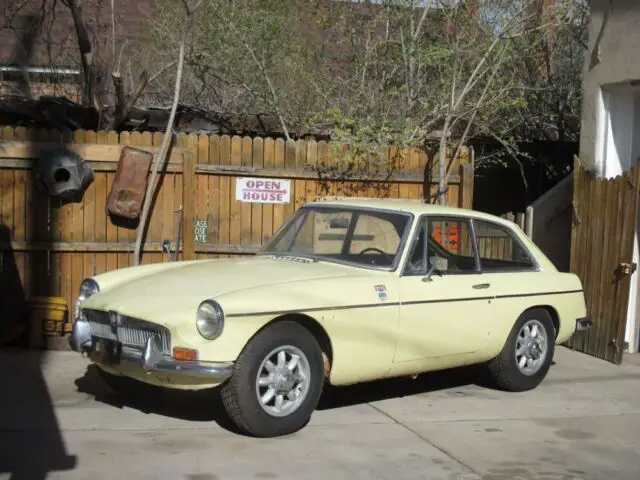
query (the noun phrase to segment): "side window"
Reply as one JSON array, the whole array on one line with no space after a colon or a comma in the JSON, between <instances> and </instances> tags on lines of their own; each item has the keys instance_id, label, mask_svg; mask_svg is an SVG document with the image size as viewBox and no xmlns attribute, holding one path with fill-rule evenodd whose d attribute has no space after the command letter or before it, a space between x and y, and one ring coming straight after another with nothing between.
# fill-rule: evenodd
<instances>
[{"instance_id":1,"label":"side window","mask_svg":"<svg viewBox=\"0 0 640 480\"><path fill-rule=\"evenodd\" d=\"M481 267L484 272L497 272L530 270L535 268L535 263L531 255L521 244L510 230L500 225L484 221L474 220L474 225Z\"/></svg>"},{"instance_id":2,"label":"side window","mask_svg":"<svg viewBox=\"0 0 640 480\"><path fill-rule=\"evenodd\" d=\"M427 256L428 269L435 265L436 270L443 273L469 273L477 271L470 225L468 220L459 218L432 218L428 217L427 222L428 239Z\"/></svg>"},{"instance_id":3,"label":"side window","mask_svg":"<svg viewBox=\"0 0 640 480\"><path fill-rule=\"evenodd\" d=\"M422 221L411 248L404 274L411 275L418 275L425 274L433 265L440 274L472 273L477 271L471 231L468 220L457 218L428 217Z\"/></svg>"}]
</instances>

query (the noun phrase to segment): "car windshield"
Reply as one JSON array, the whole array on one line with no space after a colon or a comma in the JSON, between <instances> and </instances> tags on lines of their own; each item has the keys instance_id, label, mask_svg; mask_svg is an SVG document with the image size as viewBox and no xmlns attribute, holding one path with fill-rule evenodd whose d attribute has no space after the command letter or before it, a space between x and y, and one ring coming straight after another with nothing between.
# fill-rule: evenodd
<instances>
[{"instance_id":1,"label":"car windshield","mask_svg":"<svg viewBox=\"0 0 640 480\"><path fill-rule=\"evenodd\" d=\"M411 215L405 213L343 207L308 206L301 209L289 220L263 249L262 254L289 255L379 269L395 269L411 223Z\"/></svg>"}]
</instances>

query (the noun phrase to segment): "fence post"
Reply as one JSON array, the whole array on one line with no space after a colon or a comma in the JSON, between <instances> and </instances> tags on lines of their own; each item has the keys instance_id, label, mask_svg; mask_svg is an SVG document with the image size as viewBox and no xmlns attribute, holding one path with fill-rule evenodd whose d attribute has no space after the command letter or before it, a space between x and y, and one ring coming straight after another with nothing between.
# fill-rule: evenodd
<instances>
[{"instance_id":1,"label":"fence post","mask_svg":"<svg viewBox=\"0 0 640 480\"><path fill-rule=\"evenodd\" d=\"M183 153L183 178L183 227L182 236L183 251L182 260L195 260L194 227L196 212L196 154L190 150Z\"/></svg>"},{"instance_id":2,"label":"fence post","mask_svg":"<svg viewBox=\"0 0 640 480\"><path fill-rule=\"evenodd\" d=\"M472 209L473 203L473 189L474 185L473 170L473 166L470 164L464 164L460 166L460 187L459 194L460 198L459 202L461 208Z\"/></svg>"},{"instance_id":3,"label":"fence post","mask_svg":"<svg viewBox=\"0 0 640 480\"><path fill-rule=\"evenodd\" d=\"M525 232L528 237L533 240L533 225L534 209L531 205L526 208L525 217Z\"/></svg>"}]
</instances>

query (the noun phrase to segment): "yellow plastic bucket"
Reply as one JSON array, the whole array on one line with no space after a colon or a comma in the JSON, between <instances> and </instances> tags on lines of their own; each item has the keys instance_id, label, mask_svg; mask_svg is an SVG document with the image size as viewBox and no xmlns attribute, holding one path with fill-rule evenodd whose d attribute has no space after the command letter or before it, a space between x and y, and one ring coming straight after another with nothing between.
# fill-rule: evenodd
<instances>
[{"instance_id":1,"label":"yellow plastic bucket","mask_svg":"<svg viewBox=\"0 0 640 480\"><path fill-rule=\"evenodd\" d=\"M61 297L32 297L27 300L27 306L29 314L29 343L31 348L39 348L44 346L44 336L63 336L65 332L65 326L68 316L68 306L66 300Z\"/></svg>"}]
</instances>

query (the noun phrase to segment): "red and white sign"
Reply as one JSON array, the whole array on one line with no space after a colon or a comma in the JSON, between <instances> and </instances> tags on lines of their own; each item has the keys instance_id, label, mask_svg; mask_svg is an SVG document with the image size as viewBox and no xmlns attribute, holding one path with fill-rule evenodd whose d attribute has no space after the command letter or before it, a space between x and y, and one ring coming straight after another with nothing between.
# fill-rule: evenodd
<instances>
[{"instance_id":1,"label":"red and white sign","mask_svg":"<svg viewBox=\"0 0 640 480\"><path fill-rule=\"evenodd\" d=\"M290 203L290 180L284 179L254 178L247 178L241 177L236 179L236 201L252 203L266 203L271 204L286 203Z\"/></svg>"}]
</instances>

